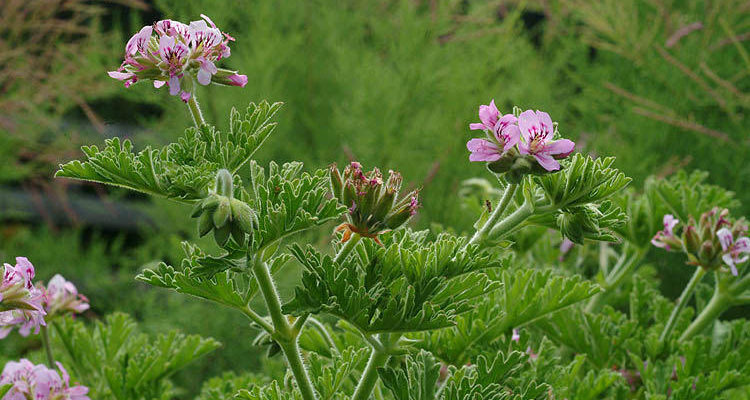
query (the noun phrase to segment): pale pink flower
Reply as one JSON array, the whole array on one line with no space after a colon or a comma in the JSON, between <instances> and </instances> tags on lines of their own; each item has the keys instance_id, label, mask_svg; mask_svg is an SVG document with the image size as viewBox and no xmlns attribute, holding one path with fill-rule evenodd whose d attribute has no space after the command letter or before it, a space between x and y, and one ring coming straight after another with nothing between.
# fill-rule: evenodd
<instances>
[{"instance_id":1,"label":"pale pink flower","mask_svg":"<svg viewBox=\"0 0 750 400\"><path fill-rule=\"evenodd\" d=\"M512 332L511 340L517 342L521 341L520 340L520 334L518 329L513 329Z\"/></svg>"},{"instance_id":2,"label":"pale pink flower","mask_svg":"<svg viewBox=\"0 0 750 400\"><path fill-rule=\"evenodd\" d=\"M38 332L39 326L44 324L43 293L33 286L32 281L35 275L34 267L26 257L17 257L15 267L4 263L4 271L0 285L0 339L6 337L14 327L19 327L20 332L25 336L34 328Z\"/></svg>"},{"instance_id":3,"label":"pale pink flower","mask_svg":"<svg viewBox=\"0 0 750 400\"><path fill-rule=\"evenodd\" d=\"M143 79L152 81L157 89L167 83L171 95L178 96L186 103L191 97L194 89L193 80L204 86L213 82L232 86L244 86L247 82L247 77L228 70L217 68L216 62L231 55L229 42L234 40L231 36L220 31L207 16L201 14L202 20L193 21L188 25L172 20L161 20L150 26L144 27L129 40L126 46L124 61L117 70L108 72L109 76L124 82L126 88ZM220 72L221 77L217 81L214 76Z\"/></svg>"},{"instance_id":4,"label":"pale pink flower","mask_svg":"<svg viewBox=\"0 0 750 400\"><path fill-rule=\"evenodd\" d=\"M716 233L723 250L722 259L726 265L730 267L731 272L734 276L738 276L738 271L735 265L746 262L750 257L750 238L742 236L735 240L731 231L726 228L721 228Z\"/></svg>"},{"instance_id":5,"label":"pale pink flower","mask_svg":"<svg viewBox=\"0 0 750 400\"><path fill-rule=\"evenodd\" d=\"M47 315L55 315L68 312L81 313L89 309L90 306L86 297L78 293L77 289L74 284L66 280L61 275L57 274L51 279L47 285L45 295L46 308Z\"/></svg>"},{"instance_id":6,"label":"pale pink flower","mask_svg":"<svg viewBox=\"0 0 750 400\"><path fill-rule=\"evenodd\" d=\"M499 160L502 156L519 142L520 133L515 115L510 114L501 115L493 100L487 105L480 105L479 112L480 123L474 123L470 124L470 130L484 130L490 140L474 138L467 142L467 148L471 153L469 157L470 161L485 161L490 162Z\"/></svg>"},{"instance_id":7,"label":"pale pink flower","mask_svg":"<svg viewBox=\"0 0 750 400\"><path fill-rule=\"evenodd\" d=\"M527 110L519 115L518 119L518 123L522 140L518 144L520 154L532 154L542 167L548 171L560 170L560 165L556 158L566 158L574 149L575 143L567 139L552 141L554 134L554 127L550 116L546 112Z\"/></svg>"},{"instance_id":8,"label":"pale pink flower","mask_svg":"<svg viewBox=\"0 0 750 400\"><path fill-rule=\"evenodd\" d=\"M87 387L78 385L71 387L69 382L70 378L67 372L58 361L57 365L58 371L41 364L35 365L26 359L22 359L18 362L8 362L0 375L0 386L10 384L11 388L4 396L2 400L89 400Z\"/></svg>"},{"instance_id":9,"label":"pale pink flower","mask_svg":"<svg viewBox=\"0 0 750 400\"><path fill-rule=\"evenodd\" d=\"M670 250L671 246L679 244L679 240L674 234L674 228L680 222L674 216L670 214L663 215L663 223L664 229L656 233L656 235L652 238L651 242L654 246L668 250Z\"/></svg>"}]
</instances>

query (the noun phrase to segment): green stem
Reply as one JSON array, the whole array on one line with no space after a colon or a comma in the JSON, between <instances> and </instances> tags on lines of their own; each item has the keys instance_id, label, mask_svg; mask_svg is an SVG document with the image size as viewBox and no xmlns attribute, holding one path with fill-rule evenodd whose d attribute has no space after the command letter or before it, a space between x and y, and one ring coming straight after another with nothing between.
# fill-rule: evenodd
<instances>
[{"instance_id":1,"label":"green stem","mask_svg":"<svg viewBox=\"0 0 750 400\"><path fill-rule=\"evenodd\" d=\"M388 352L373 348L366 367L353 395L352 400L368 400L378 380L378 368L384 366L390 356Z\"/></svg>"},{"instance_id":2,"label":"green stem","mask_svg":"<svg viewBox=\"0 0 750 400\"><path fill-rule=\"evenodd\" d=\"M201 126L206 124L195 95L193 93L187 103L190 112L196 127L200 128Z\"/></svg>"},{"instance_id":3,"label":"green stem","mask_svg":"<svg viewBox=\"0 0 750 400\"><path fill-rule=\"evenodd\" d=\"M272 336L279 344L283 351L301 394L303 400L315 400L317 397L313 389L308 373L304 366L301 353L297 342L298 336L298 332L293 331L289 323L281 309L281 304L279 296L269 270L267 264L258 257L253 262L253 271L259 285L260 290L265 301L273 324L273 331Z\"/></svg>"},{"instance_id":4,"label":"green stem","mask_svg":"<svg viewBox=\"0 0 750 400\"><path fill-rule=\"evenodd\" d=\"M55 361L51 349L49 334L47 326L41 326L41 336L42 342L46 355L47 363L50 368L55 369Z\"/></svg>"},{"instance_id":5,"label":"green stem","mask_svg":"<svg viewBox=\"0 0 750 400\"><path fill-rule=\"evenodd\" d=\"M339 354L338 348L332 336L328 330L321 322L314 318L310 317L308 323L320 333L324 340L331 350L332 354Z\"/></svg>"},{"instance_id":6,"label":"green stem","mask_svg":"<svg viewBox=\"0 0 750 400\"><path fill-rule=\"evenodd\" d=\"M345 260L348 255L353 251L357 244L361 241L362 237L361 235L354 233L349 239L339 250L334 259L334 263L338 263Z\"/></svg>"},{"instance_id":7,"label":"green stem","mask_svg":"<svg viewBox=\"0 0 750 400\"><path fill-rule=\"evenodd\" d=\"M698 267L690 280L684 289L671 313L666 325L660 336L659 340L663 347L665 342L669 337L673 329L679 315L679 314L689 300L695 288L707 271L701 267Z\"/></svg>"},{"instance_id":8,"label":"green stem","mask_svg":"<svg viewBox=\"0 0 750 400\"><path fill-rule=\"evenodd\" d=\"M278 342L283 351L293 375L294 376L303 399L308 400L312 400L317 398L312 386L311 382L306 369L303 363L299 346L296 338L291 341L285 342Z\"/></svg>"},{"instance_id":9,"label":"green stem","mask_svg":"<svg viewBox=\"0 0 750 400\"><path fill-rule=\"evenodd\" d=\"M704 330L717 319L725 311L731 306L731 300L719 284L717 279L717 282L714 293L710 301L697 317L680 337L678 341L683 342L691 338Z\"/></svg>"},{"instance_id":10,"label":"green stem","mask_svg":"<svg viewBox=\"0 0 750 400\"><path fill-rule=\"evenodd\" d=\"M274 327L269 323L262 317L247 306L241 310L247 317L257 324L268 333L273 333Z\"/></svg>"},{"instance_id":11,"label":"green stem","mask_svg":"<svg viewBox=\"0 0 750 400\"><path fill-rule=\"evenodd\" d=\"M618 261L607 276L604 279L603 288L606 292L617 287L622 283L624 279L639 263L645 254L645 252L637 249L630 257L621 256ZM592 313L597 310L601 304L604 298L605 292L599 292L590 299L585 308L585 311Z\"/></svg>"},{"instance_id":12,"label":"green stem","mask_svg":"<svg viewBox=\"0 0 750 400\"><path fill-rule=\"evenodd\" d=\"M528 203L525 203L509 215L497 223L490 231L488 237L492 239L500 238L516 228L533 213L532 208Z\"/></svg>"},{"instance_id":13,"label":"green stem","mask_svg":"<svg viewBox=\"0 0 750 400\"><path fill-rule=\"evenodd\" d=\"M481 243L486 237L497 221L502 215L513 197L518 187L518 184L509 183L506 187L500 202L495 209L490 215L481 228L477 230L467 244L467 246L469 245Z\"/></svg>"}]
</instances>

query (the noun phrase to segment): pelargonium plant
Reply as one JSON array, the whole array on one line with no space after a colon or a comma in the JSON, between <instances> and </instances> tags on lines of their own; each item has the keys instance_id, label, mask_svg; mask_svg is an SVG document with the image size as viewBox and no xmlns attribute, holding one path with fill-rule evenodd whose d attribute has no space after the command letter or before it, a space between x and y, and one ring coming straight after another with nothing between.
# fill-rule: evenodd
<instances>
[{"instance_id":1,"label":"pelargonium plant","mask_svg":"<svg viewBox=\"0 0 750 400\"><path fill-rule=\"evenodd\" d=\"M211 246L184 241L185 258L176 266L163 263L143 269L137 280L236 310L238 327L256 335L254 341L226 344L237 352L255 352L262 346L269 357L282 356L287 373L270 377L225 375L208 381L198 399L399 399L595 399L738 398L750 386L750 323L744 320L722 321L718 317L731 306L750 303L750 273L747 267L748 241L743 220L732 220L724 209L738 208L732 194L705 182L706 175L679 173L668 179L650 179L642 191L627 189L630 179L614 167L614 159L574 153L575 143L564 137L547 112L532 109L502 114L494 101L479 107L479 123L469 123L466 131L482 131L486 137L469 139L469 168L485 162L475 173L489 176L466 181L456 202L464 214L477 218L472 232L455 232L451 229L419 230L410 227L423 200L417 189L403 190L404 177L396 171L367 170L351 159L341 172L336 166L307 170L298 161L260 165L253 156L274 130L281 103L258 102L229 112L228 130L223 133L204 119L197 104L198 85L213 83L242 87L248 81L242 74L217 68L216 63L229 56L231 38L206 17L189 25L165 19L143 28L127 43L124 65L109 75L130 84L147 79L185 101L194 122L179 140L160 148L147 147L137 152L130 140L107 139L103 147L84 146L85 159L62 165L56 176L107 184L191 205L198 237L213 233ZM165 399L177 396L167 377L218 346L217 341L170 332L153 339L135 333L135 323L118 313L90 327L68 315L85 311L89 304L70 283L57 276L48 283L44 300L37 298L28 273L6 266L12 275L2 285L4 311L46 313L53 337L49 360L62 359L96 399ZM685 265L669 265L676 270L696 270L676 305L659 293L650 264L663 258L664 250L685 254ZM291 261L303 267L292 296L281 297L274 278ZM9 399L47 383L24 375L0 389ZM331 247L300 243L311 229L329 237ZM73 399L86 393L69 387L65 373L54 386ZM700 279L708 272L714 273L715 291L709 300ZM5 370L17 371L19 364L9 363ZM690 217L707 211L697 222Z\"/></svg>"}]
</instances>

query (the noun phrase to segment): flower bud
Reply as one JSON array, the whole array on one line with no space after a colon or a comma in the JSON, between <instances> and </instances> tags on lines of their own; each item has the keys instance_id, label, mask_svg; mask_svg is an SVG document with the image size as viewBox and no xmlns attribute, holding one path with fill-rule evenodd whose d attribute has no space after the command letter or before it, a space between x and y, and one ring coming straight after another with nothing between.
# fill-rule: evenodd
<instances>
[{"instance_id":1,"label":"flower bud","mask_svg":"<svg viewBox=\"0 0 750 400\"><path fill-rule=\"evenodd\" d=\"M715 249L713 244L711 240L705 240L702 244L698 252L698 258L702 266L709 266L713 264L713 260L715 255Z\"/></svg>"},{"instance_id":2,"label":"flower bud","mask_svg":"<svg viewBox=\"0 0 750 400\"><path fill-rule=\"evenodd\" d=\"M689 225L683 230L682 240L685 251L690 254L696 254L699 252L701 245L701 241L696 229L694 225Z\"/></svg>"},{"instance_id":3,"label":"flower bud","mask_svg":"<svg viewBox=\"0 0 750 400\"><path fill-rule=\"evenodd\" d=\"M234 197L234 187L232 174L226 169L220 169L217 173L215 180L215 193L225 197L232 198Z\"/></svg>"},{"instance_id":4,"label":"flower bud","mask_svg":"<svg viewBox=\"0 0 750 400\"><path fill-rule=\"evenodd\" d=\"M230 237L239 245L245 245L245 234L252 234L258 223L256 214L249 205L234 197L233 177L227 169L217 171L213 193L197 203L193 210L191 216L199 218L198 227L198 232L201 237L213 231L216 242L221 246L225 246Z\"/></svg>"},{"instance_id":5,"label":"flower bud","mask_svg":"<svg viewBox=\"0 0 750 400\"><path fill-rule=\"evenodd\" d=\"M335 229L344 231L344 241L348 240L352 233L376 239L380 233L400 227L415 213L418 206L418 196L417 191L412 191L399 199L399 193L402 183L402 177L398 172L389 171L389 178L385 179L377 167L367 173L363 172L360 163L352 162L341 174L334 165L331 166L330 177L331 189L333 193L348 209L346 216L347 221Z\"/></svg>"}]
</instances>

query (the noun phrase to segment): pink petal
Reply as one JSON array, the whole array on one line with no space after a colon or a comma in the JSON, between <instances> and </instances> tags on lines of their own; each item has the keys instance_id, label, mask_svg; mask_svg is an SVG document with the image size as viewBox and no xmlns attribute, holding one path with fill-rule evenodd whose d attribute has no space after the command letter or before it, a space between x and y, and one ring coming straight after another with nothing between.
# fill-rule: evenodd
<instances>
[{"instance_id":1,"label":"pink petal","mask_svg":"<svg viewBox=\"0 0 750 400\"><path fill-rule=\"evenodd\" d=\"M248 77L246 75L238 74L234 74L228 77L228 78L234 86L245 87L248 81Z\"/></svg>"},{"instance_id":2,"label":"pink petal","mask_svg":"<svg viewBox=\"0 0 750 400\"><path fill-rule=\"evenodd\" d=\"M172 76L169 81L169 93L174 96L179 94L180 90L180 82L178 77L176 76Z\"/></svg>"},{"instance_id":3,"label":"pink petal","mask_svg":"<svg viewBox=\"0 0 750 400\"><path fill-rule=\"evenodd\" d=\"M122 81L130 78L134 76L134 74L133 73L129 73L116 71L108 71L107 74L112 78Z\"/></svg>"},{"instance_id":4,"label":"pink petal","mask_svg":"<svg viewBox=\"0 0 750 400\"><path fill-rule=\"evenodd\" d=\"M518 123L521 134L523 138L526 142L530 141L532 133L540 131L540 123L536 114L531 110L527 110L519 115L518 119Z\"/></svg>"},{"instance_id":5,"label":"pink petal","mask_svg":"<svg viewBox=\"0 0 750 400\"><path fill-rule=\"evenodd\" d=\"M509 125L504 128L501 133L498 139L504 142L504 151L508 151L520 142L520 130L517 125Z\"/></svg>"},{"instance_id":6,"label":"pink petal","mask_svg":"<svg viewBox=\"0 0 750 400\"><path fill-rule=\"evenodd\" d=\"M560 169L560 165L551 155L540 153L534 154L534 156L541 166L548 171L555 171Z\"/></svg>"},{"instance_id":7,"label":"pink petal","mask_svg":"<svg viewBox=\"0 0 750 400\"><path fill-rule=\"evenodd\" d=\"M730 230L726 228L723 228L716 232L716 233L721 245L723 250L726 251L730 248L733 242L733 238L732 234Z\"/></svg>"},{"instance_id":8,"label":"pink petal","mask_svg":"<svg viewBox=\"0 0 750 400\"><path fill-rule=\"evenodd\" d=\"M495 161L501 158L501 154L499 148L495 144L483 139L472 139L467 142L467 149L472 152L469 157L470 161Z\"/></svg>"},{"instance_id":9,"label":"pink petal","mask_svg":"<svg viewBox=\"0 0 750 400\"><path fill-rule=\"evenodd\" d=\"M153 86L158 89L159 88L160 88L167 83L166 81L156 80L153 81Z\"/></svg>"},{"instance_id":10,"label":"pink petal","mask_svg":"<svg viewBox=\"0 0 750 400\"><path fill-rule=\"evenodd\" d=\"M480 123L472 123L469 126L471 131L472 130L485 130L486 128L484 124Z\"/></svg>"},{"instance_id":11,"label":"pink petal","mask_svg":"<svg viewBox=\"0 0 750 400\"><path fill-rule=\"evenodd\" d=\"M546 133L545 140L549 140L552 139L554 132L553 124L551 118L548 113L541 111L537 110L536 113L542 129Z\"/></svg>"},{"instance_id":12,"label":"pink petal","mask_svg":"<svg viewBox=\"0 0 750 400\"><path fill-rule=\"evenodd\" d=\"M209 71L201 67L198 72L197 77L197 81L202 85L206 85L210 84L212 75Z\"/></svg>"},{"instance_id":13,"label":"pink petal","mask_svg":"<svg viewBox=\"0 0 750 400\"><path fill-rule=\"evenodd\" d=\"M732 275L737 276L738 276L738 271L735 265L734 260L731 255L727 253L722 256L722 259L730 268Z\"/></svg>"},{"instance_id":14,"label":"pink petal","mask_svg":"<svg viewBox=\"0 0 750 400\"><path fill-rule=\"evenodd\" d=\"M545 153L553 155L559 155L563 158L568 156L574 149L575 143L570 140L566 139L562 139L557 141L551 142L545 145L544 150Z\"/></svg>"}]
</instances>

